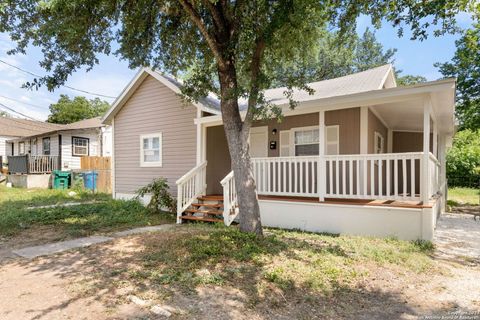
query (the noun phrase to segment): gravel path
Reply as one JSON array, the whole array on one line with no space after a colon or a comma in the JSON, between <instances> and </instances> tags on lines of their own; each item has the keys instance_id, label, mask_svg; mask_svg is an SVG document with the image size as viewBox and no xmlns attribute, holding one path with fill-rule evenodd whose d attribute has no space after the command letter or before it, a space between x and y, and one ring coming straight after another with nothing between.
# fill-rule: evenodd
<instances>
[{"instance_id":1,"label":"gravel path","mask_svg":"<svg viewBox=\"0 0 480 320\"><path fill-rule=\"evenodd\" d=\"M474 220L472 215L457 213L444 213L437 222L437 227L435 232L434 241L437 247L437 257L448 260L455 260L462 259L473 263L480 264L480 222L478 218Z\"/></svg>"}]
</instances>

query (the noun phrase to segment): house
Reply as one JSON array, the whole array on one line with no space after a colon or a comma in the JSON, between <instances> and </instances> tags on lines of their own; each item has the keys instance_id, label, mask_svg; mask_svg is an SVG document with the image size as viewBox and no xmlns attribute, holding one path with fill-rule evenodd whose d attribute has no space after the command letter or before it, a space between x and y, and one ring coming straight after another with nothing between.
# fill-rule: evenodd
<instances>
[{"instance_id":1,"label":"house","mask_svg":"<svg viewBox=\"0 0 480 320\"><path fill-rule=\"evenodd\" d=\"M80 160L82 156L110 156L111 152L111 128L102 124L100 117L84 120L64 125L53 125L35 133L17 138L7 140L8 156L9 179L18 185L29 187L48 187L50 177L50 173L54 170L65 170L80 169ZM27 175L28 177L21 177L21 175Z\"/></svg>"},{"instance_id":2,"label":"house","mask_svg":"<svg viewBox=\"0 0 480 320\"><path fill-rule=\"evenodd\" d=\"M39 121L35 121L11 117L0 117L0 157L2 157L4 163L6 163L8 155L12 155L12 145L6 142L9 140L25 137L41 133L47 131L54 130L60 126L58 125Z\"/></svg>"},{"instance_id":3,"label":"house","mask_svg":"<svg viewBox=\"0 0 480 320\"><path fill-rule=\"evenodd\" d=\"M359 73L309 84L316 91L313 95L297 90L293 96L299 105L292 111L283 93L285 88L266 90L267 99L282 108L285 117L281 123L275 120L255 122L250 135L250 148L263 226L267 226L310 231L378 236L392 236L404 239L432 239L437 217L444 210L446 189L445 154L454 133L455 79L448 79L397 87L392 65L385 65ZM116 100L104 118L104 123L113 125L113 195L117 198L132 198L136 190L157 177L165 177L178 203L177 222L190 220L217 221L221 218L228 226L238 215L234 178L222 122L219 100L212 94L197 102L186 106L179 95L181 83L146 67L139 72Z\"/></svg>"}]
</instances>

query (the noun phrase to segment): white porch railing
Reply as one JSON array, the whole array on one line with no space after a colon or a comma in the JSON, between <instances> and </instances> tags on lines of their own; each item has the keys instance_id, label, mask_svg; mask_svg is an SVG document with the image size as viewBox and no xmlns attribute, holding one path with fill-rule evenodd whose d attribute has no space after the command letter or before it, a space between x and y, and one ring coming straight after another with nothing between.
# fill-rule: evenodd
<instances>
[{"instance_id":1,"label":"white porch railing","mask_svg":"<svg viewBox=\"0 0 480 320\"><path fill-rule=\"evenodd\" d=\"M46 173L50 173L55 170L59 170L59 156L55 155L29 155L28 160L28 164L29 168L28 173L35 174Z\"/></svg>"},{"instance_id":2,"label":"white porch railing","mask_svg":"<svg viewBox=\"0 0 480 320\"><path fill-rule=\"evenodd\" d=\"M238 208L237 195L235 185L235 180L233 171L232 171L220 182L223 188L223 203L224 209L223 214L224 220L224 224L228 226L231 224L238 214L239 210Z\"/></svg>"},{"instance_id":3,"label":"white porch railing","mask_svg":"<svg viewBox=\"0 0 480 320\"><path fill-rule=\"evenodd\" d=\"M318 195L318 172L319 156L300 156L298 157L282 157L260 158L252 158L252 165L258 194L267 195L290 196L311 196L313 197Z\"/></svg>"},{"instance_id":4,"label":"white porch railing","mask_svg":"<svg viewBox=\"0 0 480 320\"><path fill-rule=\"evenodd\" d=\"M176 181L177 189L177 223L181 223L180 218L182 214L195 200L198 197L205 194L206 190L206 172L207 162L204 162L191 170L183 176Z\"/></svg>"},{"instance_id":5,"label":"white porch railing","mask_svg":"<svg viewBox=\"0 0 480 320\"><path fill-rule=\"evenodd\" d=\"M422 153L392 153L388 154L341 155L331 156L325 156L326 166L326 190L325 197L332 198L373 199L402 200L420 200L420 174L422 158Z\"/></svg>"}]
</instances>

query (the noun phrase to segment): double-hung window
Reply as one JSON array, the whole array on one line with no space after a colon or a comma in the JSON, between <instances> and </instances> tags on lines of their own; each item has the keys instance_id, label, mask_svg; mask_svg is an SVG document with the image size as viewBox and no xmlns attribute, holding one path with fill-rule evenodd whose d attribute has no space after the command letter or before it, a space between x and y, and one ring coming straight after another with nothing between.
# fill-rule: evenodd
<instances>
[{"instance_id":1,"label":"double-hung window","mask_svg":"<svg viewBox=\"0 0 480 320\"><path fill-rule=\"evenodd\" d=\"M162 167L162 133L153 133L155 134L140 135L140 167Z\"/></svg>"},{"instance_id":2,"label":"double-hung window","mask_svg":"<svg viewBox=\"0 0 480 320\"><path fill-rule=\"evenodd\" d=\"M50 155L50 137L46 137L42 139L42 145L43 155Z\"/></svg>"},{"instance_id":3,"label":"double-hung window","mask_svg":"<svg viewBox=\"0 0 480 320\"><path fill-rule=\"evenodd\" d=\"M72 137L72 155L75 156L88 156L89 154L89 140L88 138L76 137Z\"/></svg>"},{"instance_id":4,"label":"double-hung window","mask_svg":"<svg viewBox=\"0 0 480 320\"><path fill-rule=\"evenodd\" d=\"M293 130L293 142L294 144L293 148L293 152L295 156L302 156L319 155L319 128L302 128Z\"/></svg>"}]
</instances>

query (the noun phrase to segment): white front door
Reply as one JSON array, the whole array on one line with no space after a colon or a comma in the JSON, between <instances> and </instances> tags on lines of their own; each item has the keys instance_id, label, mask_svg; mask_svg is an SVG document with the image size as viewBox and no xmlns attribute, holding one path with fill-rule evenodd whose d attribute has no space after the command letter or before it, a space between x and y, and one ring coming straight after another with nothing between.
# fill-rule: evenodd
<instances>
[{"instance_id":1,"label":"white front door","mask_svg":"<svg viewBox=\"0 0 480 320\"><path fill-rule=\"evenodd\" d=\"M262 127L257 127L251 128L250 133L250 155L252 158L263 157L268 157L268 129L267 125Z\"/></svg>"}]
</instances>

